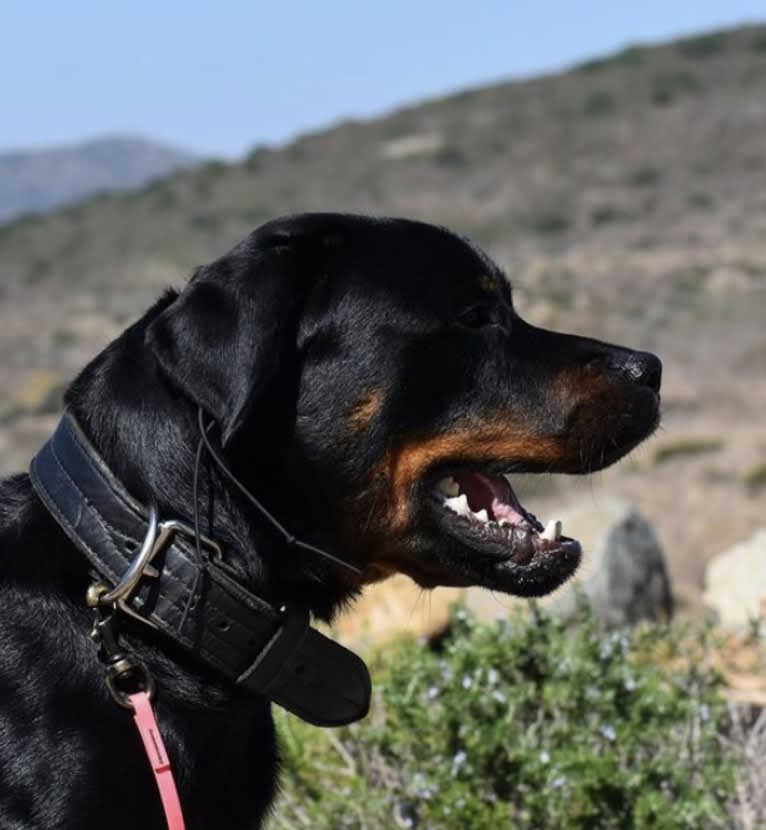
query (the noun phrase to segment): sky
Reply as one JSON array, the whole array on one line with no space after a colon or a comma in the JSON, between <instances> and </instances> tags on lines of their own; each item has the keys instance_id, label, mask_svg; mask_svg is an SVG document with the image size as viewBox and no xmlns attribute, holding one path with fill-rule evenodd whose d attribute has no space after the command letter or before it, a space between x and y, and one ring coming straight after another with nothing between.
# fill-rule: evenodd
<instances>
[{"instance_id":1,"label":"sky","mask_svg":"<svg viewBox=\"0 0 766 830\"><path fill-rule=\"evenodd\" d=\"M282 142L303 131L321 128L341 119L371 117L407 103L496 80L518 78L552 71L635 42L654 42L711 29L766 20L765 0L646 0L624 3L607 0L519 3L512 0L479 0L457 3L450 0L321 0L317 2L260 2L256 0L129 0L3 0L0 33L0 151L70 143L107 134L142 134L211 157L236 158L257 144Z\"/></svg>"}]
</instances>

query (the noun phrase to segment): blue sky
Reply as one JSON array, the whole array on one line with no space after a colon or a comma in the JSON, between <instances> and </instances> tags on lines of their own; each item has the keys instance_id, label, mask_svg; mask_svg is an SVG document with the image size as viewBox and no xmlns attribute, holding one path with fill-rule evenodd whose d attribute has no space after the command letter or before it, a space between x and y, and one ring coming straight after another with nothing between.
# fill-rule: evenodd
<instances>
[{"instance_id":1,"label":"blue sky","mask_svg":"<svg viewBox=\"0 0 766 830\"><path fill-rule=\"evenodd\" d=\"M111 133L141 133L208 155L234 157L260 142L280 142L301 131L320 127L343 117L368 117L408 102L491 81L547 72L636 41L655 41L713 28L766 20L764 0L644 0L635 4L609 0L521 3L497 0L456 3L445 0L418 0L287 2L167 0L3 0L0 33L0 149L46 146Z\"/></svg>"}]
</instances>

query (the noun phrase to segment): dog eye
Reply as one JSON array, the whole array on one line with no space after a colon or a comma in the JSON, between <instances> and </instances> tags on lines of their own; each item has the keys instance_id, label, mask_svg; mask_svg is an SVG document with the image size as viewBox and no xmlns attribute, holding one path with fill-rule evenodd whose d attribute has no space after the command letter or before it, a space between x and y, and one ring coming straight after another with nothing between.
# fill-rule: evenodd
<instances>
[{"instance_id":1,"label":"dog eye","mask_svg":"<svg viewBox=\"0 0 766 830\"><path fill-rule=\"evenodd\" d=\"M492 310L489 306L483 305L476 305L468 308L458 315L458 323L465 327L473 329L479 329L492 326L502 327Z\"/></svg>"}]
</instances>

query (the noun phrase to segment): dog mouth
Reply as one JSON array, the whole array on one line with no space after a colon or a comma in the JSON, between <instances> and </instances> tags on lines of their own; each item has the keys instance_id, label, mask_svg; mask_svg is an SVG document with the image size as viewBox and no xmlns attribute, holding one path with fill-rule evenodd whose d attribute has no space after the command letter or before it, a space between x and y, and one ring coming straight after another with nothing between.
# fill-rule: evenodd
<instances>
[{"instance_id":1,"label":"dog mouth","mask_svg":"<svg viewBox=\"0 0 766 830\"><path fill-rule=\"evenodd\" d=\"M581 546L576 539L563 535L561 520L551 519L545 525L523 506L507 477L484 468L469 467L454 470L440 477L430 490L432 508L441 529L465 547L470 548L472 556L463 566L464 576L475 584L524 596L538 596L549 592L557 587L573 574L580 562Z\"/></svg>"}]
</instances>

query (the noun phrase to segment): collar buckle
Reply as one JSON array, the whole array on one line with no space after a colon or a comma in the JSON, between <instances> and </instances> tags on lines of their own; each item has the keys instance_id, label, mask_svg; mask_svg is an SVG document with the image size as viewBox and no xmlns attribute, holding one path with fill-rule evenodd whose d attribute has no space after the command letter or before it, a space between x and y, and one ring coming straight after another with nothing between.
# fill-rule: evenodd
<instances>
[{"instance_id":1,"label":"collar buckle","mask_svg":"<svg viewBox=\"0 0 766 830\"><path fill-rule=\"evenodd\" d=\"M176 534L183 535L194 543L196 536L194 528L177 520L159 521L156 504L150 504L147 533L139 551L118 582L112 589L101 593L97 599L99 605L113 606L129 616L146 624L153 628L158 628L152 621L138 613L129 603L132 595L143 577L157 578L160 572L151 564L155 557L169 545ZM223 554L220 544L200 533L199 537L200 545L216 563L223 563Z\"/></svg>"}]
</instances>

